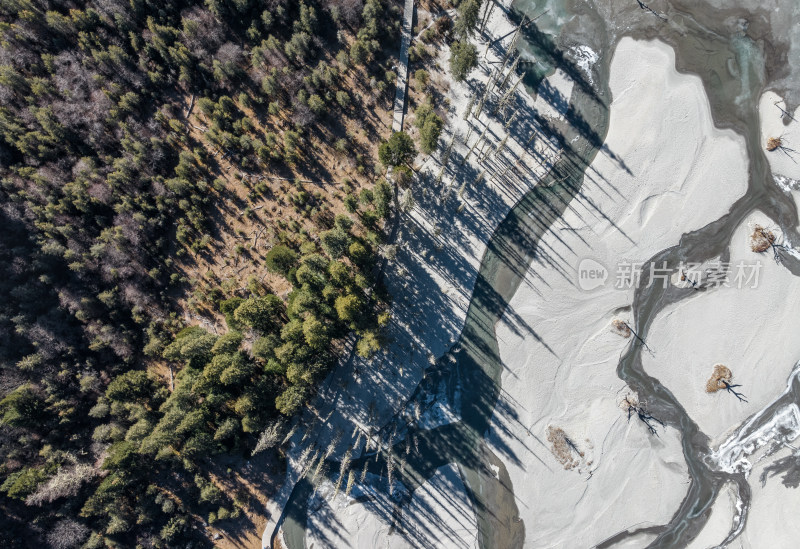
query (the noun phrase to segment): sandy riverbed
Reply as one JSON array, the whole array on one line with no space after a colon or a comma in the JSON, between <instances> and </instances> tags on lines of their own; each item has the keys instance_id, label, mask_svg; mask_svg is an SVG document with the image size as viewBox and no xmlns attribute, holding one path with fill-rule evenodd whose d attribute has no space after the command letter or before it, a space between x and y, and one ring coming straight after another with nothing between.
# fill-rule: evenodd
<instances>
[{"instance_id":1,"label":"sandy riverbed","mask_svg":"<svg viewBox=\"0 0 800 549\"><path fill-rule=\"evenodd\" d=\"M786 382L800 354L800 338L792 337L800 321L800 308L785 305L800 300L800 280L774 261L771 251L759 255L750 250L749 239L754 226L774 227L775 223L759 212L753 212L734 232L730 245L731 274L734 278L739 265L745 265L746 275L753 269L759 269L756 287L751 283L739 288L737 283L732 281L730 286L704 292L697 292L696 296L665 308L652 323L648 342L656 354L643 356L643 364L646 371L659 379L675 396L704 433L720 442L720 438L762 408L784 390ZM726 365L733 374L733 382L743 386L738 389L746 395L747 402L741 402L724 390L712 394L706 393L706 384L717 362Z\"/></svg>"},{"instance_id":2,"label":"sandy riverbed","mask_svg":"<svg viewBox=\"0 0 800 549\"><path fill-rule=\"evenodd\" d=\"M673 49L662 43L625 39L618 44L611 66L610 85L613 97L606 151L598 155L587 174L582 193L540 243L541 252L509 306L507 316L496 326L501 355L507 370L503 377L503 405L498 405L490 441L507 465L526 530L526 547L591 546L620 531L667 523L685 494L688 479L677 430L658 428L658 437L650 435L639 421L628 422L619 405L627 391L615 372L621 352L631 342L609 330L613 318L628 320L633 289L615 289L620 261L644 261L656 252L678 243L682 233L699 228L725 214L732 203L745 193L748 169L743 140L732 132L714 128L701 80L675 71ZM547 427L561 428L584 456L567 452L577 465L567 471L551 450ZM579 282L578 266L587 257L596 263L583 263L608 278L589 292L590 279Z\"/></svg>"},{"instance_id":3,"label":"sandy riverbed","mask_svg":"<svg viewBox=\"0 0 800 549\"><path fill-rule=\"evenodd\" d=\"M761 475L777 461L783 459L798 459L795 451L795 457L788 449L773 455L769 459L755 465L749 477L752 494L751 504L745 528L741 535L730 547L738 549L758 549L765 546L772 547L795 547L800 536L800 523L793 519L800 510L800 493L795 473L783 474L772 476L768 473L762 484Z\"/></svg>"},{"instance_id":4,"label":"sandy riverbed","mask_svg":"<svg viewBox=\"0 0 800 549\"><path fill-rule=\"evenodd\" d=\"M451 464L440 468L430 480L415 491L399 519L398 525L392 522L392 499L385 497L386 479L370 475L365 485L360 485L347 497L341 492L333 499L334 488L329 481L319 488L309 507L307 546L361 549L380 547L390 549L477 549L477 525L474 511L457 467Z\"/></svg>"},{"instance_id":5,"label":"sandy riverbed","mask_svg":"<svg viewBox=\"0 0 800 549\"><path fill-rule=\"evenodd\" d=\"M759 115L761 127L761 144L766 147L769 138L780 138L782 147L766 153L775 182L785 191L800 191L800 121L800 107L792 114L793 120L787 116L786 105L782 98L772 91L767 91L761 97L759 103Z\"/></svg>"},{"instance_id":6,"label":"sandy riverbed","mask_svg":"<svg viewBox=\"0 0 800 549\"><path fill-rule=\"evenodd\" d=\"M552 141L539 138L529 145L532 125L526 115L538 110L544 117L561 118L573 85L560 71L546 81L548 96L532 99L520 84L502 113L495 113L487 106L477 120L462 118L468 104L477 109L476 95L481 93L509 44L514 27L501 9L494 10L487 24L487 38L508 37L487 51L485 40L477 40L479 66L464 83L451 82L447 96L448 112L438 151L426 159L421 159L417 183L410 189L414 206L402 215L398 232L396 259L390 263L385 279L393 296L392 322L386 335L390 343L388 350L369 362L354 356L327 379L316 400L319 416L325 420L314 424L309 433L298 433L289 452L287 482L269 505L273 518L279 517L303 466L299 461L309 444L325 449L331 439L343 433L333 458L353 443L356 426L365 432L381 426L400 408L419 382L426 367L448 350L462 329L480 263L492 234L511 209L537 182L560 152ZM444 153L455 134L447 168L439 179ZM439 65L448 66L449 51L444 47L439 53ZM268 523L262 543L266 546L275 525L274 519ZM432 421L444 421L453 414L444 409ZM505 127L515 109L522 113L509 127L510 132ZM484 139L471 155L467 153L481 135ZM493 153L507 136L500 154ZM317 536L312 522L308 536Z\"/></svg>"}]
</instances>

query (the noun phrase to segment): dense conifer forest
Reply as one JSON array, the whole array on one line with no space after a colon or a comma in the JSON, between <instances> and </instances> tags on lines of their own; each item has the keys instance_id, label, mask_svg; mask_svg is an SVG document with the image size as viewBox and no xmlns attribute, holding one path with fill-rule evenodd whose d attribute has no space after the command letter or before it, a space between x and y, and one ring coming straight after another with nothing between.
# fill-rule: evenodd
<instances>
[{"instance_id":1,"label":"dense conifer forest","mask_svg":"<svg viewBox=\"0 0 800 549\"><path fill-rule=\"evenodd\" d=\"M216 0L196 1L110 0L87 1L1 0L0 5L0 393L0 544L4 547L210 547L206 525L235 518L243 505L236 494L221 489L214 456L249 456L273 449L337 359L352 352L368 357L385 344L380 329L390 321L387 295L379 283L380 249L394 194L375 153L362 143L380 141L340 121L356 119L354 109L386 109L395 91L389 51L399 43L400 7L385 0ZM319 167L318 155L329 152L348 163L356 179L327 181L337 176ZM220 243L220 218L239 223L231 232L238 244ZM425 150L433 148L442 122L431 119Z\"/></svg>"}]
</instances>

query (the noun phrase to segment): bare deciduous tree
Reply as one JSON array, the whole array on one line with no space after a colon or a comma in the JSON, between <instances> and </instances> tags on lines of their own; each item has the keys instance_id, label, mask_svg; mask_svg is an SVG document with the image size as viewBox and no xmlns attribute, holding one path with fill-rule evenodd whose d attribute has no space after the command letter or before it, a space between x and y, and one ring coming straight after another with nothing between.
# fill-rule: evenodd
<instances>
[{"instance_id":1,"label":"bare deciduous tree","mask_svg":"<svg viewBox=\"0 0 800 549\"><path fill-rule=\"evenodd\" d=\"M77 464L73 466L63 467L48 481L40 485L26 500L26 504L30 506L40 506L47 503L51 503L59 498L75 496L78 492L83 484L97 476L98 472L95 468L90 465L84 464Z\"/></svg>"},{"instance_id":2,"label":"bare deciduous tree","mask_svg":"<svg viewBox=\"0 0 800 549\"><path fill-rule=\"evenodd\" d=\"M664 427L664 423L650 414L646 409L644 404L639 402L638 398L634 395L626 395L626 396L622 403L622 407L627 413L628 422L634 414L635 414L641 422L645 424L651 434L658 436L654 423L657 423Z\"/></svg>"},{"instance_id":3,"label":"bare deciduous tree","mask_svg":"<svg viewBox=\"0 0 800 549\"><path fill-rule=\"evenodd\" d=\"M47 542L52 549L72 549L80 546L89 534L89 529L84 525L74 520L68 519L57 522L52 528L47 536Z\"/></svg>"}]
</instances>

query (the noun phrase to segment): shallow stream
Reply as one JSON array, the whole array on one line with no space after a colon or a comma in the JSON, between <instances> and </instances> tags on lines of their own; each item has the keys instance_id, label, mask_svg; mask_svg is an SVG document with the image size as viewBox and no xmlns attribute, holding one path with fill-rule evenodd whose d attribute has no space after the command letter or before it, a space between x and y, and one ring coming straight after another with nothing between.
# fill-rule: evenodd
<instances>
[{"instance_id":1,"label":"shallow stream","mask_svg":"<svg viewBox=\"0 0 800 549\"><path fill-rule=\"evenodd\" d=\"M560 134L565 153L541 183L518 203L493 235L480 267L463 331L454 347L429 368L412 398L422 400L444 384L448 393L460 392L460 421L431 429L410 425L399 415L382 430L398 437L393 454L402 456L404 440L415 437L420 451L409 454L394 475L409 491L397 497L392 511L397 514L414 490L433 476L437 468L449 463L457 464L474 505L478 521L481 548L521 548L525 538L524 524L519 520L514 491L525 487L512 486L501 460L494 456L484 441L501 391L501 365L494 328L537 254L538 240L565 210L582 185L584 171L601 148L608 127L608 71L616 42L624 36L663 40L675 48L678 70L698 75L703 80L716 125L733 129L745 138L750 163L749 184L746 195L733 204L728 214L699 230L683 236L679 245L659 252L642 268L645 274L651 261L677 266L680 261L699 262L728 254L727 247L734 229L756 208L777 222L790 240L798 242L798 215L793 201L774 184L760 139L757 101L764 90L780 80L786 86L786 68L779 66L788 54L787 36L772 36L768 13L756 6L752 12L744 5L758 2L727 2L728 8L718 9L690 0L650 2L663 19L640 8L635 0L622 7L610 0L589 1L565 0L538 1L518 0L509 16L516 21L545 13L525 34L522 49L530 62L528 83L532 91L557 66L576 79L566 123L551 130ZM680 431L691 482L684 501L668 524L647 530L658 535L651 547L684 547L708 521L708 509L726 482L737 484L746 515L750 490L744 475L715 471L708 465L709 441L672 394L642 368L641 345L634 342L622 356L617 372L661 420ZM637 332L645 339L652 321L664 307L693 294L674 287L647 286L645 277L634 297L633 312ZM282 523L285 539L291 549L303 548L308 507L313 488L308 479L298 482L284 511ZM587 81L566 52L578 45L587 46L599 54L592 83ZM363 455L352 462L352 469L360 471L366 462L369 471L380 476L386 469L386 452L380 455ZM621 532L598 547L611 547L638 532ZM789 101L791 110L796 102L790 91L774 86ZM788 391L781 400L797 399L797 391ZM329 471L338 472L338 464L331 461Z\"/></svg>"}]
</instances>

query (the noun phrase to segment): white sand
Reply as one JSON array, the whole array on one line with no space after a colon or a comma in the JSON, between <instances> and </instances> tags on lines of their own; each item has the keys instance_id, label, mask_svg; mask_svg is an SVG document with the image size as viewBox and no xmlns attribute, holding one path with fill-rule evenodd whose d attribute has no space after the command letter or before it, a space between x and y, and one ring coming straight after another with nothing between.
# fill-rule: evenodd
<instances>
[{"instance_id":1,"label":"white sand","mask_svg":"<svg viewBox=\"0 0 800 549\"><path fill-rule=\"evenodd\" d=\"M376 477L370 479L373 484L364 489L356 488L349 498L342 493L332 498L333 486L329 483L323 485L309 507L308 535L306 541L308 547L332 547L362 549L381 547L388 549L477 549L477 523L475 514L456 466L448 465L440 468L429 481L413 494L411 502L404 511L399 527L394 532L390 531L391 516L394 510L391 500L384 499L385 483Z\"/></svg>"},{"instance_id":2,"label":"white sand","mask_svg":"<svg viewBox=\"0 0 800 549\"><path fill-rule=\"evenodd\" d=\"M624 259L642 262L658 251L678 243L681 234L703 226L723 215L746 188L747 166L743 140L732 132L715 129L700 79L676 72L673 51L663 43L635 41L622 39L612 61L610 83L613 99L607 144L609 152L598 154L587 175L582 194L540 243L540 253L510 304L508 313L496 327L502 359L507 369L503 376L504 402L497 407L490 441L507 466L526 528L526 547L592 546L622 530L667 523L684 497L688 478L677 431L659 428L659 438L648 434L644 425L635 419L628 423L618 404L627 391L615 370L621 353L630 341L610 332L611 319L628 316L619 309L630 305L633 292L614 289L617 262ZM545 432L549 425L561 427L585 454L578 468L566 471L550 451ZM606 283L589 292L578 289L577 265L589 257L608 269Z\"/></svg>"},{"instance_id":3,"label":"white sand","mask_svg":"<svg viewBox=\"0 0 800 549\"><path fill-rule=\"evenodd\" d=\"M759 103L759 114L761 126L761 140L762 146L766 147L767 140L771 137L780 137L784 147L798 152L777 150L765 152L777 184L786 191L791 190L800 190L800 123L791 120L787 126L783 120L784 116L780 109L786 110L786 106L782 98L772 91L768 91L761 96ZM800 107L792 114L796 120L800 120Z\"/></svg>"},{"instance_id":4,"label":"white sand","mask_svg":"<svg viewBox=\"0 0 800 549\"><path fill-rule=\"evenodd\" d=\"M486 58L479 56L480 64L465 83L451 82L447 98L450 107L438 150L432 156L418 159L420 166L416 184L410 190L414 204L413 210L403 214L397 238L397 258L389 266L385 279L393 298L393 320L385 336L392 342L386 351L370 361L355 358L338 369L326 384L317 401L323 417L332 412L318 441L322 446L340 429L351 432L355 423L366 430L369 425L382 425L394 414L419 381L425 368L449 349L461 332L480 263L491 235L510 210L537 182L550 166L525 152L529 134L508 136L501 113L493 114L488 101L478 121L461 117L474 97L473 111L479 106L476 92L498 66L498 53L492 48ZM532 99L520 84L509 104L508 116L518 107L539 110L543 116L557 119L563 114L542 98ZM573 85L560 70L545 82L554 95L560 95L566 105ZM500 9L495 9L487 27L492 36L504 36L514 29ZM549 141L538 138L531 147L541 156L554 161L558 152ZM440 172L442 158L454 133L456 138L442 182L443 190L435 182ZM507 135L507 140L501 153L479 162L479 151L493 151ZM461 160L482 134L484 138L462 167ZM449 50L443 47L438 58L440 66L448 66ZM479 54L485 51L485 42L477 42ZM480 183L474 183L483 169L487 172ZM349 440L342 440L341 450L347 446ZM507 46L511 39L510 35L502 42Z\"/></svg>"},{"instance_id":5,"label":"white sand","mask_svg":"<svg viewBox=\"0 0 800 549\"><path fill-rule=\"evenodd\" d=\"M789 403L784 399L784 405L771 410L773 403L787 395L800 372L800 367L796 367L787 381L785 390L745 423L737 432L732 434L708 459L722 470L733 472L744 472L749 481L751 493L750 508L744 523L735 518L732 523L739 529L744 529L729 547L754 549L766 546L773 547L795 547L798 529L791 518L800 514L800 500L797 489L800 479L796 471L786 471L785 465L796 466L800 461L800 451L796 450L797 440L800 435L800 411L796 403ZM706 529L712 527L710 522Z\"/></svg>"},{"instance_id":6,"label":"white sand","mask_svg":"<svg viewBox=\"0 0 800 549\"><path fill-rule=\"evenodd\" d=\"M322 421L315 423L307 433L297 433L288 454L289 462L286 481L280 491L268 504L273 520L268 521L262 542L265 547L303 465L298 460L310 443L324 449L333 437L344 432L336 452L342 452L351 442L355 425L365 431L381 426L399 410L420 380L425 368L445 353L456 340L462 328L480 263L491 235L513 206L537 183L559 151L546 139L535 139L535 151L547 160L541 164L524 151L529 134L510 135L501 154L488 156L480 164L478 151L491 152L507 134L503 126L506 120L493 115L487 103L477 124L473 117L468 123L462 116L469 102L497 67L498 54L492 49L485 58L486 42L478 42L479 66L464 84L452 82L447 96L450 107L438 150L431 158L421 159L420 180L411 190L415 205L411 211L403 214L397 240L398 250L396 260L390 263L385 278L393 297L392 322L386 335L391 342L387 351L369 362L354 356L338 367L324 384L314 404ZM508 116L517 107L548 109L550 117L561 115L541 99L534 101L520 84L509 102ZM495 8L487 25L487 32L494 37L507 35L514 28L501 10ZM454 133L457 137L443 181L446 191L428 192L439 173L443 154ZM546 82L552 93L568 100L572 84L559 72ZM436 409L428 419L434 424L452 421L456 417L450 409ZM485 140L460 168L460 162L488 124ZM449 50L439 51L439 65L448 66ZM474 181L483 169L488 170L482 182L476 185ZM511 39L509 35L502 43L507 47ZM508 6L512 0L502 0Z\"/></svg>"},{"instance_id":7,"label":"white sand","mask_svg":"<svg viewBox=\"0 0 800 549\"><path fill-rule=\"evenodd\" d=\"M735 485L727 484L722 489L718 495L711 508L711 515L703 529L698 536L685 549L709 549L717 547L724 541L731 530L733 522L738 513L737 509L738 497Z\"/></svg>"},{"instance_id":8,"label":"white sand","mask_svg":"<svg viewBox=\"0 0 800 549\"><path fill-rule=\"evenodd\" d=\"M765 215L755 212L737 228L731 240L730 257L732 277L740 262L761 265L757 287L738 288L736 283L709 292L697 292L697 296L665 308L652 324L648 341L655 354L642 356L646 371L659 379L673 393L702 431L713 439L719 437L762 408L784 390L786 381L800 354L800 338L793 336L800 321L800 308L786 305L800 300L800 280L773 260L771 252L756 254L750 250L749 239L753 225L775 226ZM746 395L748 403L741 402L723 390L710 395L704 389L716 363L724 364L733 372L733 381L743 386L737 389Z\"/></svg>"},{"instance_id":9,"label":"white sand","mask_svg":"<svg viewBox=\"0 0 800 549\"><path fill-rule=\"evenodd\" d=\"M773 455L771 459L760 463L754 468L750 477L751 495L751 505L745 528L741 535L729 547L740 549L759 549L763 547L788 548L797 547L797 541L800 537L800 522L795 519L800 513L800 491L797 487L785 486L781 475L768 478L763 488L759 478L764 469L778 459L788 456L790 452L784 451Z\"/></svg>"}]
</instances>

